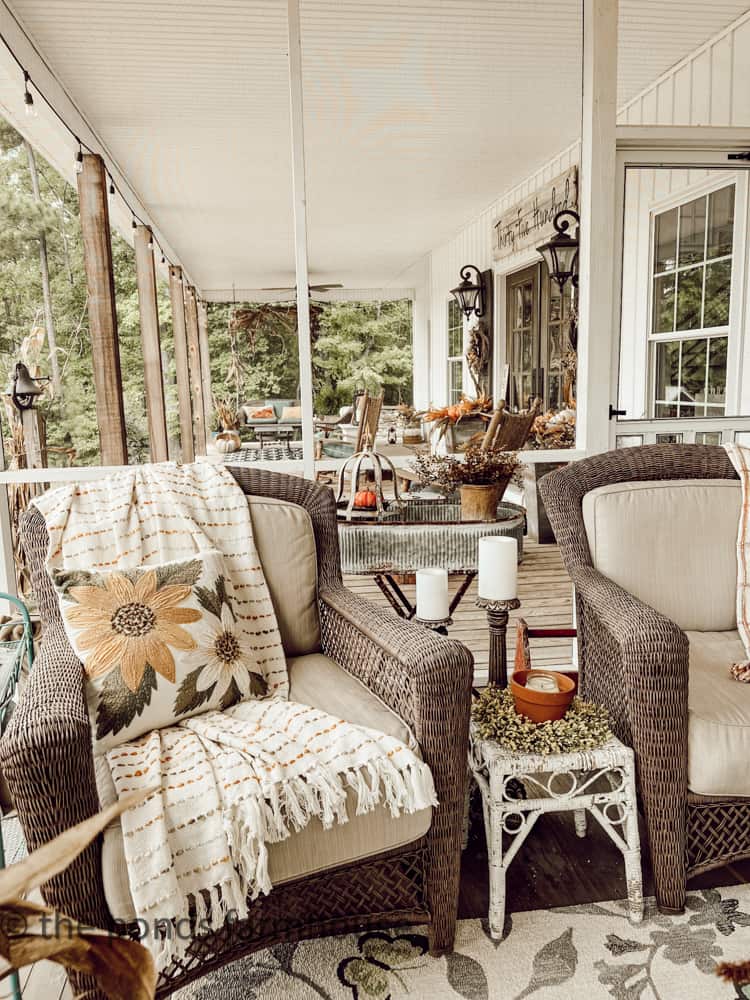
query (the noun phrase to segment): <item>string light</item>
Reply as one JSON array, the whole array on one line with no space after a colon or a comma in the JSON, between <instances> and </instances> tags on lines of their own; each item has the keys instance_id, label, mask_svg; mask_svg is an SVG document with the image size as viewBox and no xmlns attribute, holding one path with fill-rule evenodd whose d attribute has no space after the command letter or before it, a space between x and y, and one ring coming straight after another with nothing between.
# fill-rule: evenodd
<instances>
[{"instance_id":1,"label":"string light","mask_svg":"<svg viewBox=\"0 0 750 1000\"><path fill-rule=\"evenodd\" d=\"M28 72L24 69L23 73L24 77L24 97L25 113L28 118L33 118L37 117L37 110L35 106L33 96L29 87L29 80L30 80Z\"/></svg>"},{"instance_id":2,"label":"string light","mask_svg":"<svg viewBox=\"0 0 750 1000\"><path fill-rule=\"evenodd\" d=\"M149 250L153 250L154 248L154 240L153 235L150 229L148 230L149 234L147 245L147 246Z\"/></svg>"},{"instance_id":3,"label":"string light","mask_svg":"<svg viewBox=\"0 0 750 1000\"><path fill-rule=\"evenodd\" d=\"M84 143L73 131L63 116L50 101L32 78L21 62L5 36L0 32L0 41L22 73L24 84L23 100L26 116L30 118L38 117L38 106L31 89L32 85L38 98L42 100L47 108L77 144L78 148L75 154L75 171L77 175L83 172L84 160L84 150L88 153L94 153L93 149ZM138 224L146 224L137 216L115 184L111 174L108 174L109 178L108 192L110 196L119 194L126 208L130 210L132 219L132 227L136 228ZM173 267L162 250L161 246L155 238L149 227L149 248L153 250L154 246L158 246L161 256L161 263ZM183 283L187 283L183 277Z\"/></svg>"}]
</instances>

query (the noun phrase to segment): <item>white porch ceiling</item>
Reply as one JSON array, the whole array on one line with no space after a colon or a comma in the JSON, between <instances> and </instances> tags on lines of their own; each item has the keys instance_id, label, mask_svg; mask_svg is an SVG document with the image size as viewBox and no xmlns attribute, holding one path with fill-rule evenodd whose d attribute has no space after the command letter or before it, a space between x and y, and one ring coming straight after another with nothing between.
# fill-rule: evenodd
<instances>
[{"instance_id":1,"label":"white porch ceiling","mask_svg":"<svg viewBox=\"0 0 750 1000\"><path fill-rule=\"evenodd\" d=\"M571 0L301 0L311 282L341 282L353 288L404 284L403 272L430 248L440 244L502 192L578 137L580 124L581 2ZM58 80L103 142L172 249L202 292L294 284L285 0L12 0L12 11ZM621 105L684 56L745 11L749 0L621 0L619 95ZM13 78L0 76L0 104Z\"/></svg>"}]
</instances>

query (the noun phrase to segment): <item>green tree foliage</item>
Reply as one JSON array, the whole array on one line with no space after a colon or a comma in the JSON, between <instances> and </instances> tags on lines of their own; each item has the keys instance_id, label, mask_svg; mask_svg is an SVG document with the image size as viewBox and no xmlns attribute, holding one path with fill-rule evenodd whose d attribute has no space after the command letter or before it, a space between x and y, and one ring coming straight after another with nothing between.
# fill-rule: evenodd
<instances>
[{"instance_id":1,"label":"green tree foliage","mask_svg":"<svg viewBox=\"0 0 750 1000\"><path fill-rule=\"evenodd\" d=\"M46 415L48 446L75 450L75 465L95 464L100 460L86 287L77 193L38 153L36 159L42 203L33 200L28 160L21 135L0 118L0 326L0 389L6 386L25 339L34 330L44 330L43 298L40 272L39 233L45 233L51 288L52 308L62 380L62 395L55 399L46 393L39 405ZM316 411L330 413L350 402L355 389L385 387L387 402L411 399L411 319L409 302L312 304ZM295 306L291 304L210 305L208 311L213 394L236 405L255 399L300 397ZM129 244L113 231L112 247L129 460L134 463L150 459L134 256ZM166 283L157 282L168 429L172 457L178 454L179 430L171 308ZM49 348L45 339L37 357L41 373L49 374ZM52 453L49 464L58 464L64 460ZM7 418L2 412L3 432L8 437Z\"/></svg>"}]
</instances>

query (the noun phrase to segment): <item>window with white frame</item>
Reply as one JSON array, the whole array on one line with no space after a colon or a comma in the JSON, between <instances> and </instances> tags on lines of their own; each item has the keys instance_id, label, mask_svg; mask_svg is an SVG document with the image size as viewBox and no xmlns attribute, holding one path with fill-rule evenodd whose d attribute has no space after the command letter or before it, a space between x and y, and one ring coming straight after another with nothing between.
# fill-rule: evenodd
<instances>
[{"instance_id":1,"label":"window with white frame","mask_svg":"<svg viewBox=\"0 0 750 1000\"><path fill-rule=\"evenodd\" d=\"M653 215L652 285L650 334L654 417L685 418L724 415L726 404L727 360L734 237L735 184L730 184Z\"/></svg>"},{"instance_id":2,"label":"window with white frame","mask_svg":"<svg viewBox=\"0 0 750 1000\"><path fill-rule=\"evenodd\" d=\"M464 336L464 319L462 310L454 298L448 301L447 314L448 352L447 366L448 384L448 406L459 401L463 393Z\"/></svg>"}]
</instances>

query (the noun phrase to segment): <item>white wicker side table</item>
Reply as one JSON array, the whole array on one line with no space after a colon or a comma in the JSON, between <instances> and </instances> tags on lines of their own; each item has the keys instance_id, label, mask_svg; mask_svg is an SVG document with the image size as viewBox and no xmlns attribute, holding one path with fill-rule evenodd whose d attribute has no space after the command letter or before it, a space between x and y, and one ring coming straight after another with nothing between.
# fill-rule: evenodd
<instances>
[{"instance_id":1,"label":"white wicker side table","mask_svg":"<svg viewBox=\"0 0 750 1000\"><path fill-rule=\"evenodd\" d=\"M491 937L501 939L504 930L507 870L540 815L552 812L574 811L576 832L581 837L586 836L587 812L592 814L623 854L631 922L640 923L643 915L642 879L633 751L614 738L598 750L554 755L516 754L503 749L498 743L479 739L472 728L469 764L481 791L489 860L490 901L489 920ZM519 782L525 788L526 798L514 798Z\"/></svg>"}]
</instances>

